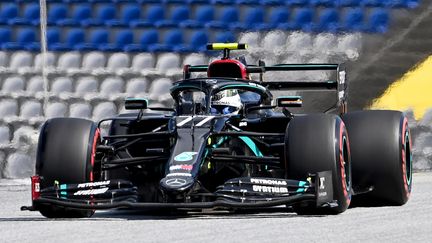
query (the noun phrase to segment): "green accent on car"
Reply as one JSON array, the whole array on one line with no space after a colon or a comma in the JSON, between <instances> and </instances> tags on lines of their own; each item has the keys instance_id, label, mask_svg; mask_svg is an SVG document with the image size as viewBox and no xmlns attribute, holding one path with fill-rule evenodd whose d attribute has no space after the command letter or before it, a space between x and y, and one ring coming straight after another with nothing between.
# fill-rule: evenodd
<instances>
[{"instance_id":1,"label":"green accent on car","mask_svg":"<svg viewBox=\"0 0 432 243\"><path fill-rule=\"evenodd\" d=\"M60 191L60 198L65 199L67 199L67 191ZM67 184L61 184L60 186L59 184L59 189L62 190L66 190L67 188ZM59 182L57 181L56 181L57 183Z\"/></svg>"},{"instance_id":2,"label":"green accent on car","mask_svg":"<svg viewBox=\"0 0 432 243\"><path fill-rule=\"evenodd\" d=\"M133 101L137 100L141 101L144 100L148 102L148 99L144 98L139 98L129 97L125 99L126 101L130 100Z\"/></svg>"},{"instance_id":3,"label":"green accent on car","mask_svg":"<svg viewBox=\"0 0 432 243\"><path fill-rule=\"evenodd\" d=\"M299 193L305 192L306 188L305 185L309 182L303 181L299 181L298 186L301 188L298 188L296 192Z\"/></svg>"},{"instance_id":4,"label":"green accent on car","mask_svg":"<svg viewBox=\"0 0 432 243\"><path fill-rule=\"evenodd\" d=\"M257 84L252 85L246 84L230 84L232 85L227 85L222 87L220 90L223 90L231 88L235 88L248 87L250 88L259 90L264 91L267 89L262 86Z\"/></svg>"},{"instance_id":5,"label":"green accent on car","mask_svg":"<svg viewBox=\"0 0 432 243\"><path fill-rule=\"evenodd\" d=\"M229 138L225 136L221 138L216 144L212 145L213 148L216 148L223 144L223 143Z\"/></svg>"},{"instance_id":6,"label":"green accent on car","mask_svg":"<svg viewBox=\"0 0 432 243\"><path fill-rule=\"evenodd\" d=\"M254 142L249 137L243 136L239 136L239 137L251 150L255 155L255 156L259 157L263 157L263 155Z\"/></svg>"}]
</instances>

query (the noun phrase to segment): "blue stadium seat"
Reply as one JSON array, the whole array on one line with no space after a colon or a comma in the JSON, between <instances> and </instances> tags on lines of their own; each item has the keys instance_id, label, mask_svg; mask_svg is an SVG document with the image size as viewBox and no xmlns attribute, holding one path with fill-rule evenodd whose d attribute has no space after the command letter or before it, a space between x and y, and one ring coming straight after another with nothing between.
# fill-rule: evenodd
<instances>
[{"instance_id":1,"label":"blue stadium seat","mask_svg":"<svg viewBox=\"0 0 432 243\"><path fill-rule=\"evenodd\" d=\"M235 23L239 21L239 11L237 7L233 7L229 6L230 7L225 7L222 9L220 14L217 20L211 21L205 24L206 28L224 29L228 29L228 28L230 24Z\"/></svg>"},{"instance_id":2,"label":"blue stadium seat","mask_svg":"<svg viewBox=\"0 0 432 243\"><path fill-rule=\"evenodd\" d=\"M183 45L184 41L183 40L183 33L181 30L175 29L171 29L165 34L164 39L162 44L157 44L149 45L148 50L148 51L153 52L173 52L176 46L181 45Z\"/></svg>"},{"instance_id":3,"label":"blue stadium seat","mask_svg":"<svg viewBox=\"0 0 432 243\"><path fill-rule=\"evenodd\" d=\"M236 4L236 0L212 0L211 3L212 4L230 5L234 5Z\"/></svg>"},{"instance_id":4,"label":"blue stadium seat","mask_svg":"<svg viewBox=\"0 0 432 243\"><path fill-rule=\"evenodd\" d=\"M241 5L258 5L260 4L260 0L236 0L236 4Z\"/></svg>"},{"instance_id":5,"label":"blue stadium seat","mask_svg":"<svg viewBox=\"0 0 432 243\"><path fill-rule=\"evenodd\" d=\"M393 0L362 0L361 2L361 6L370 7L383 7L385 6L387 2L391 1Z\"/></svg>"},{"instance_id":6,"label":"blue stadium seat","mask_svg":"<svg viewBox=\"0 0 432 243\"><path fill-rule=\"evenodd\" d=\"M157 28L168 27L170 28L179 26L179 23L185 20L188 20L189 18L190 13L189 8L188 6L178 6L173 8L171 12L171 16L167 19L161 20L156 22L155 25Z\"/></svg>"},{"instance_id":7,"label":"blue stadium seat","mask_svg":"<svg viewBox=\"0 0 432 243\"><path fill-rule=\"evenodd\" d=\"M272 9L269 16L269 20L265 23L258 25L257 28L261 30L282 29L284 29L284 25L286 27L289 20L289 15L288 8L284 7L277 7L273 9Z\"/></svg>"},{"instance_id":8,"label":"blue stadium seat","mask_svg":"<svg viewBox=\"0 0 432 243\"><path fill-rule=\"evenodd\" d=\"M320 14L318 21L319 22L315 25L314 30L318 32L337 32L339 28L339 13L337 9L330 8L328 9L324 9Z\"/></svg>"},{"instance_id":9,"label":"blue stadium seat","mask_svg":"<svg viewBox=\"0 0 432 243\"><path fill-rule=\"evenodd\" d=\"M109 4L105 4L101 5L97 11L96 17L86 20L81 21L82 26L99 26L104 25L109 21L114 20L116 17L116 10L115 5L107 3Z\"/></svg>"},{"instance_id":10,"label":"blue stadium seat","mask_svg":"<svg viewBox=\"0 0 432 243\"><path fill-rule=\"evenodd\" d=\"M259 29L257 27L264 22L264 8L257 7L259 8L249 8L245 13L243 21L242 21L238 23L232 23L230 27L237 30L255 30Z\"/></svg>"},{"instance_id":11,"label":"blue stadium seat","mask_svg":"<svg viewBox=\"0 0 432 243\"><path fill-rule=\"evenodd\" d=\"M207 5L212 3L212 0L188 0L188 4L203 4Z\"/></svg>"},{"instance_id":12,"label":"blue stadium seat","mask_svg":"<svg viewBox=\"0 0 432 243\"><path fill-rule=\"evenodd\" d=\"M188 1L186 0L163 0L160 2L167 4L188 4Z\"/></svg>"},{"instance_id":13,"label":"blue stadium seat","mask_svg":"<svg viewBox=\"0 0 432 243\"><path fill-rule=\"evenodd\" d=\"M60 35L60 31L58 28L54 27L49 27L47 30L47 45L48 50L51 50L53 46L58 44L61 43Z\"/></svg>"},{"instance_id":14,"label":"blue stadium seat","mask_svg":"<svg viewBox=\"0 0 432 243\"><path fill-rule=\"evenodd\" d=\"M286 0L260 0L260 5L269 6L280 6L285 5Z\"/></svg>"},{"instance_id":15,"label":"blue stadium seat","mask_svg":"<svg viewBox=\"0 0 432 243\"><path fill-rule=\"evenodd\" d=\"M362 0L339 0L338 5L338 6L343 7L359 7L361 4Z\"/></svg>"},{"instance_id":16,"label":"blue stadium seat","mask_svg":"<svg viewBox=\"0 0 432 243\"><path fill-rule=\"evenodd\" d=\"M141 20L135 20L130 22L130 27L153 27L155 22L163 20L165 16L165 11L162 5L152 5L147 10L145 19Z\"/></svg>"},{"instance_id":17,"label":"blue stadium seat","mask_svg":"<svg viewBox=\"0 0 432 243\"><path fill-rule=\"evenodd\" d=\"M48 10L47 23L50 25L54 25L58 22L57 21L67 18L68 8L66 4L54 4L49 6L48 5Z\"/></svg>"},{"instance_id":18,"label":"blue stadium seat","mask_svg":"<svg viewBox=\"0 0 432 243\"><path fill-rule=\"evenodd\" d=\"M208 42L208 36L206 32L201 30L200 30L193 32L191 35L190 40L187 44L183 45L179 45L175 47L174 46L174 51L177 52L202 52L206 51L206 45Z\"/></svg>"},{"instance_id":19,"label":"blue stadium seat","mask_svg":"<svg viewBox=\"0 0 432 243\"><path fill-rule=\"evenodd\" d=\"M312 31L312 26L314 14L314 12L313 8L300 8L295 12L294 17L292 21L286 25L282 25L282 29L283 28L294 30Z\"/></svg>"},{"instance_id":20,"label":"blue stadium seat","mask_svg":"<svg viewBox=\"0 0 432 243\"><path fill-rule=\"evenodd\" d=\"M62 26L72 26L76 27L80 26L82 21L86 21L90 19L91 18L92 8L91 10L91 5L87 4L80 4L75 7L71 18L69 18L61 19L57 21L57 25Z\"/></svg>"},{"instance_id":21,"label":"blue stadium seat","mask_svg":"<svg viewBox=\"0 0 432 243\"><path fill-rule=\"evenodd\" d=\"M387 32L389 23L389 13L387 9L383 8L377 8L379 9L374 9L370 14L367 25L365 30L370 32L379 33L383 33Z\"/></svg>"},{"instance_id":22,"label":"blue stadium seat","mask_svg":"<svg viewBox=\"0 0 432 243\"><path fill-rule=\"evenodd\" d=\"M209 5L205 5L203 6L198 6L196 10L195 11L195 18L193 19L186 20L180 23L180 27L185 28L202 28L205 26L205 22L206 23L214 20L214 7Z\"/></svg>"},{"instance_id":23,"label":"blue stadium seat","mask_svg":"<svg viewBox=\"0 0 432 243\"><path fill-rule=\"evenodd\" d=\"M346 31L362 31L364 28L364 13L362 9L360 8L354 8L348 10L342 22L341 26L341 30Z\"/></svg>"},{"instance_id":24,"label":"blue stadium seat","mask_svg":"<svg viewBox=\"0 0 432 243\"><path fill-rule=\"evenodd\" d=\"M391 0L387 5L387 6L397 8L415 8L419 6L419 0Z\"/></svg>"},{"instance_id":25,"label":"blue stadium seat","mask_svg":"<svg viewBox=\"0 0 432 243\"><path fill-rule=\"evenodd\" d=\"M220 43L228 43L235 42L236 40L236 38L232 32L228 31L222 31L224 32L220 32L216 33L215 37L213 42Z\"/></svg>"},{"instance_id":26,"label":"blue stadium seat","mask_svg":"<svg viewBox=\"0 0 432 243\"><path fill-rule=\"evenodd\" d=\"M157 44L159 41L159 33L156 29L152 29L142 33L140 37L139 44L131 44L127 45L124 47L124 51L129 52L145 52L147 51L149 46L152 45Z\"/></svg>"},{"instance_id":27,"label":"blue stadium seat","mask_svg":"<svg viewBox=\"0 0 432 243\"><path fill-rule=\"evenodd\" d=\"M40 21L39 19L40 15L40 8L39 4L35 3L30 3L25 6L24 12L22 17L17 17L9 20L8 23L10 25L39 25Z\"/></svg>"},{"instance_id":28,"label":"blue stadium seat","mask_svg":"<svg viewBox=\"0 0 432 243\"><path fill-rule=\"evenodd\" d=\"M310 0L310 5L315 6L319 6L332 7L337 6L337 2L339 1L336 0Z\"/></svg>"},{"instance_id":29,"label":"blue stadium seat","mask_svg":"<svg viewBox=\"0 0 432 243\"><path fill-rule=\"evenodd\" d=\"M1 48L3 44L11 42L11 36L12 34L11 29L6 27L7 28L2 27L4 28L0 28L0 46Z\"/></svg>"},{"instance_id":30,"label":"blue stadium seat","mask_svg":"<svg viewBox=\"0 0 432 243\"><path fill-rule=\"evenodd\" d=\"M297 6L304 7L309 5L309 0L286 0L285 3L286 5L291 6Z\"/></svg>"},{"instance_id":31,"label":"blue stadium seat","mask_svg":"<svg viewBox=\"0 0 432 243\"><path fill-rule=\"evenodd\" d=\"M18 5L16 4L14 4L10 3L12 4L7 4L3 5L0 11L0 23L1 25L5 25L9 23L7 22L10 20L18 17Z\"/></svg>"},{"instance_id":32,"label":"blue stadium seat","mask_svg":"<svg viewBox=\"0 0 432 243\"><path fill-rule=\"evenodd\" d=\"M22 28L24 29L19 29L16 35L16 41L14 42L9 42L2 45L2 49L11 50L13 51L18 50L39 51L40 51L40 42L37 41L37 35L35 29L31 28Z\"/></svg>"},{"instance_id":33,"label":"blue stadium seat","mask_svg":"<svg viewBox=\"0 0 432 243\"><path fill-rule=\"evenodd\" d=\"M63 43L55 44L52 45L52 50L55 51L67 51L76 50L74 46L84 43L85 39L85 33L83 29L79 28L73 28L75 29L71 29L67 32L65 40L67 40Z\"/></svg>"},{"instance_id":34,"label":"blue stadium seat","mask_svg":"<svg viewBox=\"0 0 432 243\"><path fill-rule=\"evenodd\" d=\"M129 26L129 24L133 21L139 20L141 11L139 5L131 4L130 4L123 6L121 13L121 15L119 20L110 20L106 21L106 25L111 26L116 26L120 27Z\"/></svg>"},{"instance_id":35,"label":"blue stadium seat","mask_svg":"<svg viewBox=\"0 0 432 243\"><path fill-rule=\"evenodd\" d=\"M101 49L108 44L109 40L109 31L106 29L95 29L97 30L93 30L90 34L90 41L83 43L75 45L75 49L79 50L80 51L86 51L99 50Z\"/></svg>"},{"instance_id":36,"label":"blue stadium seat","mask_svg":"<svg viewBox=\"0 0 432 243\"><path fill-rule=\"evenodd\" d=\"M125 47L134 43L134 35L132 31L128 29L124 29L116 33L116 35L114 43L111 43L106 45L102 45L99 49L103 51L107 51L118 52L124 51Z\"/></svg>"}]
</instances>

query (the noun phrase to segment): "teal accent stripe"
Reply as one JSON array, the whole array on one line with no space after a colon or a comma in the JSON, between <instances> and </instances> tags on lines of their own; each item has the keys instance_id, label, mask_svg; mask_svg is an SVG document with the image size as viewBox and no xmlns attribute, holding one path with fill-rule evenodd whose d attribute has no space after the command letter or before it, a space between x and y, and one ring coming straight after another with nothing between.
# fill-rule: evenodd
<instances>
[{"instance_id":1,"label":"teal accent stripe","mask_svg":"<svg viewBox=\"0 0 432 243\"><path fill-rule=\"evenodd\" d=\"M243 136L239 136L239 137L252 151L255 155L255 156L262 157L263 157L263 155L256 145L249 137Z\"/></svg>"},{"instance_id":2,"label":"teal accent stripe","mask_svg":"<svg viewBox=\"0 0 432 243\"><path fill-rule=\"evenodd\" d=\"M298 186L302 188L298 188L296 192L299 193L305 192L305 185L308 183L304 181L299 181Z\"/></svg>"},{"instance_id":3,"label":"teal accent stripe","mask_svg":"<svg viewBox=\"0 0 432 243\"><path fill-rule=\"evenodd\" d=\"M233 88L249 87L250 88L259 90L264 91L265 91L265 88L264 87L260 85L255 85L257 86L253 85L243 84L232 84L230 85L222 86L224 87L220 90L223 90Z\"/></svg>"},{"instance_id":4,"label":"teal accent stripe","mask_svg":"<svg viewBox=\"0 0 432 243\"><path fill-rule=\"evenodd\" d=\"M217 148L224 143L227 139L227 137L222 137L216 144L212 145L213 148Z\"/></svg>"}]
</instances>

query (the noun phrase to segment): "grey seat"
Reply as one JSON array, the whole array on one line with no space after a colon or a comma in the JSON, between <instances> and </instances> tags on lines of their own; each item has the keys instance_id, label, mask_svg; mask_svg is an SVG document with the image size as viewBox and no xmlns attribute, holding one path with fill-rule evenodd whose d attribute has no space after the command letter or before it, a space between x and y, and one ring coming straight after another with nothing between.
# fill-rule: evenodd
<instances>
[{"instance_id":1,"label":"grey seat","mask_svg":"<svg viewBox=\"0 0 432 243\"><path fill-rule=\"evenodd\" d=\"M76 88L75 89L75 93L79 94L83 94L88 93L97 92L98 88L98 83L96 79L94 77L90 76L85 76L87 77L81 77L77 82Z\"/></svg>"},{"instance_id":2,"label":"grey seat","mask_svg":"<svg viewBox=\"0 0 432 243\"><path fill-rule=\"evenodd\" d=\"M311 50L313 43L311 34L302 32L294 32L287 36L287 51L294 52L309 51Z\"/></svg>"},{"instance_id":3,"label":"grey seat","mask_svg":"<svg viewBox=\"0 0 432 243\"><path fill-rule=\"evenodd\" d=\"M249 47L254 48L259 47L260 43L260 34L257 32L248 32L241 34L241 35L239 39L239 43L247 43Z\"/></svg>"},{"instance_id":4,"label":"grey seat","mask_svg":"<svg viewBox=\"0 0 432 243\"><path fill-rule=\"evenodd\" d=\"M128 54L124 53L113 53L109 58L107 64L107 69L111 71L115 71L119 69L129 68L130 66L130 58Z\"/></svg>"},{"instance_id":5,"label":"grey seat","mask_svg":"<svg viewBox=\"0 0 432 243\"><path fill-rule=\"evenodd\" d=\"M45 112L45 117L48 118L61 117L65 117L67 113L67 107L64 103L56 102L55 103L51 103L47 105Z\"/></svg>"},{"instance_id":6,"label":"grey seat","mask_svg":"<svg viewBox=\"0 0 432 243\"><path fill-rule=\"evenodd\" d=\"M100 93L103 94L107 95L114 94L123 93L124 91L124 82L121 78L115 77L107 77L102 83L100 87Z\"/></svg>"},{"instance_id":7,"label":"grey seat","mask_svg":"<svg viewBox=\"0 0 432 243\"><path fill-rule=\"evenodd\" d=\"M7 178L26 178L34 173L34 162L30 155L27 154L23 152L16 152L9 154L9 155L6 160L7 160L4 170L3 175Z\"/></svg>"},{"instance_id":8,"label":"grey seat","mask_svg":"<svg viewBox=\"0 0 432 243\"><path fill-rule=\"evenodd\" d=\"M204 65L208 63L208 62L207 58L203 55L201 54L193 53L186 56L183 61L183 66L186 65Z\"/></svg>"},{"instance_id":9,"label":"grey seat","mask_svg":"<svg viewBox=\"0 0 432 243\"><path fill-rule=\"evenodd\" d=\"M73 69L77 69L81 67L81 54L80 54L77 52L66 52L59 57L57 65L57 68L63 70Z\"/></svg>"},{"instance_id":10,"label":"grey seat","mask_svg":"<svg viewBox=\"0 0 432 243\"><path fill-rule=\"evenodd\" d=\"M106 59L103 53L102 52L98 52L94 51L96 52L91 52L84 55L82 64L82 68L85 70L92 70L97 69L104 68L106 63Z\"/></svg>"},{"instance_id":11,"label":"grey seat","mask_svg":"<svg viewBox=\"0 0 432 243\"><path fill-rule=\"evenodd\" d=\"M0 51L0 67L7 67L8 65L8 56L6 52L2 51Z\"/></svg>"},{"instance_id":12,"label":"grey seat","mask_svg":"<svg viewBox=\"0 0 432 243\"><path fill-rule=\"evenodd\" d=\"M117 109L113 102L103 102L98 104L94 107L93 114L93 120L97 120L96 121L104 118L113 117L116 113L117 115Z\"/></svg>"},{"instance_id":13,"label":"grey seat","mask_svg":"<svg viewBox=\"0 0 432 243\"><path fill-rule=\"evenodd\" d=\"M286 36L284 32L280 31L269 31L264 37L262 41L262 45L265 50L269 50L273 51L276 49L285 49L286 41Z\"/></svg>"},{"instance_id":14,"label":"grey seat","mask_svg":"<svg viewBox=\"0 0 432 243\"><path fill-rule=\"evenodd\" d=\"M55 93L72 92L73 88L73 84L71 79L67 77L57 77L53 82L51 88L51 92Z\"/></svg>"},{"instance_id":15,"label":"grey seat","mask_svg":"<svg viewBox=\"0 0 432 243\"><path fill-rule=\"evenodd\" d=\"M168 95L172 86L172 82L170 79L166 78L159 78L161 79L154 80L152 83L149 91L151 99L160 100L160 98L165 96Z\"/></svg>"},{"instance_id":16,"label":"grey seat","mask_svg":"<svg viewBox=\"0 0 432 243\"><path fill-rule=\"evenodd\" d=\"M41 103L37 102L38 101L28 100L30 101L26 101L21 105L20 110L20 117L23 118L31 118L38 117L42 115L42 107Z\"/></svg>"},{"instance_id":17,"label":"grey seat","mask_svg":"<svg viewBox=\"0 0 432 243\"><path fill-rule=\"evenodd\" d=\"M7 78L6 78L3 83L1 91L6 93L11 92L19 92L24 90L25 83L24 79L20 76L12 76Z\"/></svg>"},{"instance_id":18,"label":"grey seat","mask_svg":"<svg viewBox=\"0 0 432 243\"><path fill-rule=\"evenodd\" d=\"M51 52L47 52L46 55L46 67L50 68L55 67L56 54L55 56L55 54ZM34 68L37 70L41 70L44 65L43 55L44 54L40 53L35 56L34 64Z\"/></svg>"},{"instance_id":19,"label":"grey seat","mask_svg":"<svg viewBox=\"0 0 432 243\"><path fill-rule=\"evenodd\" d=\"M351 34L339 35L338 38L338 43L337 47L338 51L343 52L349 60L356 60L359 56L362 49L362 35L358 33L349 33Z\"/></svg>"},{"instance_id":20,"label":"grey seat","mask_svg":"<svg viewBox=\"0 0 432 243\"><path fill-rule=\"evenodd\" d=\"M180 67L180 57L178 54L172 53L165 53L163 54L162 54L158 57L156 65L156 70L161 72L164 73L165 73L170 70L175 69L179 69Z\"/></svg>"},{"instance_id":21,"label":"grey seat","mask_svg":"<svg viewBox=\"0 0 432 243\"><path fill-rule=\"evenodd\" d=\"M321 33L317 35L316 35L313 42L313 48L315 53L326 53L328 54L334 52L334 51L337 46L337 39L336 35L329 33Z\"/></svg>"},{"instance_id":22,"label":"grey seat","mask_svg":"<svg viewBox=\"0 0 432 243\"><path fill-rule=\"evenodd\" d=\"M150 53L140 53L134 57L131 65L131 69L137 71L147 70L154 69L155 65L155 60L154 55L153 55Z\"/></svg>"},{"instance_id":23,"label":"grey seat","mask_svg":"<svg viewBox=\"0 0 432 243\"><path fill-rule=\"evenodd\" d=\"M147 92L148 84L148 80L144 78L133 78L127 82L126 89L126 94L133 96L138 94L145 93Z\"/></svg>"},{"instance_id":24,"label":"grey seat","mask_svg":"<svg viewBox=\"0 0 432 243\"><path fill-rule=\"evenodd\" d=\"M39 92L44 91L44 81L42 76L38 75L31 77L28 82L26 90L30 92Z\"/></svg>"},{"instance_id":25,"label":"grey seat","mask_svg":"<svg viewBox=\"0 0 432 243\"><path fill-rule=\"evenodd\" d=\"M8 126L6 126L2 125L1 127L0 125L0 144L8 144L10 141L10 130Z\"/></svg>"},{"instance_id":26,"label":"grey seat","mask_svg":"<svg viewBox=\"0 0 432 243\"><path fill-rule=\"evenodd\" d=\"M75 103L70 105L70 112L69 110L70 115L69 115L70 117L85 118L91 118L91 113L92 109L90 105L86 103Z\"/></svg>"},{"instance_id":27,"label":"grey seat","mask_svg":"<svg viewBox=\"0 0 432 243\"><path fill-rule=\"evenodd\" d=\"M4 100L0 100L0 117L5 118L5 117L16 116L18 115L18 105L17 100L13 99L2 99Z\"/></svg>"},{"instance_id":28,"label":"grey seat","mask_svg":"<svg viewBox=\"0 0 432 243\"><path fill-rule=\"evenodd\" d=\"M13 70L16 70L24 68L28 68L32 67L33 63L33 57L31 53L29 52L24 51L20 51L13 54L12 54L9 67Z\"/></svg>"}]
</instances>

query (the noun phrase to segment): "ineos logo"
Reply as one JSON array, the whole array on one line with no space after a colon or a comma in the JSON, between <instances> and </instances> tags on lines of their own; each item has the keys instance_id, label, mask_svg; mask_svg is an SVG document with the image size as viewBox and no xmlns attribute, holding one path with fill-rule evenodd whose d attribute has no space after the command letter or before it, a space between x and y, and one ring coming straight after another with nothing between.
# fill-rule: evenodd
<instances>
[{"instance_id":1,"label":"ineos logo","mask_svg":"<svg viewBox=\"0 0 432 243\"><path fill-rule=\"evenodd\" d=\"M178 187L185 185L187 183L185 179L175 178L170 179L166 180L165 184L169 186Z\"/></svg>"}]
</instances>

